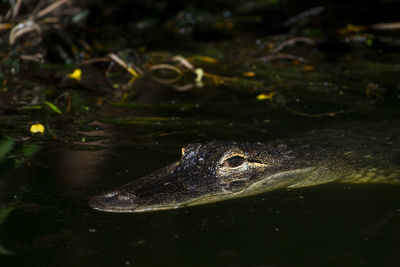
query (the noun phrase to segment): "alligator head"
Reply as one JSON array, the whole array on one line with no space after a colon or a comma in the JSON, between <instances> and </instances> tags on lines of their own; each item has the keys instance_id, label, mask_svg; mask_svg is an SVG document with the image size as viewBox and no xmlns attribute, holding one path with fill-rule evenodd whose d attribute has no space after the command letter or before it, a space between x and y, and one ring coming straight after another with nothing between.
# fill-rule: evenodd
<instances>
[{"instance_id":1,"label":"alligator head","mask_svg":"<svg viewBox=\"0 0 400 267\"><path fill-rule=\"evenodd\" d=\"M249 143L219 142L215 141L204 144L191 144L182 149L182 156L180 161L173 163L146 176L136 180L108 193L92 198L89 203L94 209L112 212L137 212L168 209L203 204L222 200L250 195L288 186L294 183L298 177L298 173L308 168L297 169L294 165L294 154L283 145L277 146L272 146L259 143Z\"/></svg>"}]
</instances>

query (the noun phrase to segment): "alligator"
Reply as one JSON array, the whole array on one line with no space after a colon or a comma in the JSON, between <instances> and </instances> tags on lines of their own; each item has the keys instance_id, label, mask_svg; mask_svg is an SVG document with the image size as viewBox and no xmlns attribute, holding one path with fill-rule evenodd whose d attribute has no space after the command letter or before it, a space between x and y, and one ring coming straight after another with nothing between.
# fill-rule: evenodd
<instances>
[{"instance_id":1,"label":"alligator","mask_svg":"<svg viewBox=\"0 0 400 267\"><path fill-rule=\"evenodd\" d=\"M344 144L340 144L340 140L347 139L342 136L336 139L336 144L329 141L324 142L322 137L319 145L310 145L293 141L298 145L292 145L253 143L239 143L227 141L214 141L203 144L198 143L190 144L182 149L182 156L180 160L112 191L102 195L93 197L89 202L90 206L97 210L112 212L139 212L172 209L209 203L224 200L248 196L283 188L287 189L318 185L332 182L349 183L383 183L400 184L400 169L393 170L393 166L398 167L399 146L395 143L398 139L383 138L362 140L357 134L352 133L352 139L347 141L353 144L364 143L357 151ZM367 142L376 143L375 150L369 147Z\"/></svg>"}]
</instances>

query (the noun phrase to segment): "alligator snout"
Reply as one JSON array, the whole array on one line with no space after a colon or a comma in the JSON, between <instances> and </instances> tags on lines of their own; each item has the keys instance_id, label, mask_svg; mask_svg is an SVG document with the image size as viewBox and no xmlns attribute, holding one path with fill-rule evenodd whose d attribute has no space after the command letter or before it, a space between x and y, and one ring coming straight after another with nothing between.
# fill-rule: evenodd
<instances>
[{"instance_id":1,"label":"alligator snout","mask_svg":"<svg viewBox=\"0 0 400 267\"><path fill-rule=\"evenodd\" d=\"M93 197L89 200L89 205L94 209L105 211L116 212L126 212L127 210L131 210L138 206L135 202L136 198L135 195L118 191L114 191L109 193Z\"/></svg>"}]
</instances>

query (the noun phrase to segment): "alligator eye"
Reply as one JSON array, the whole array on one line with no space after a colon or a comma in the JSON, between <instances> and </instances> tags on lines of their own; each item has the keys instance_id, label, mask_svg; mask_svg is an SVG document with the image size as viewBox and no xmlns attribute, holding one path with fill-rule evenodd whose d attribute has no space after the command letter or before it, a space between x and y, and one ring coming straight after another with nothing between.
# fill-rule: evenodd
<instances>
[{"instance_id":1,"label":"alligator eye","mask_svg":"<svg viewBox=\"0 0 400 267\"><path fill-rule=\"evenodd\" d=\"M241 165L242 165L245 160L245 158L240 156L234 156L227 159L223 162L222 167L228 167L232 168L237 167Z\"/></svg>"}]
</instances>

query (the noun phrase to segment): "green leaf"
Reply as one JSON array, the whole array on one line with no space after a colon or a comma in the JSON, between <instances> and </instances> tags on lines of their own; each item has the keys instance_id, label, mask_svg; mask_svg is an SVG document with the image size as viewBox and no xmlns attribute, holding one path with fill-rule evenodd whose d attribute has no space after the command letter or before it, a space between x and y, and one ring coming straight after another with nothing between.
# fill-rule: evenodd
<instances>
[{"instance_id":1,"label":"green leaf","mask_svg":"<svg viewBox=\"0 0 400 267\"><path fill-rule=\"evenodd\" d=\"M87 19L88 16L90 12L89 9L85 9L80 13L79 13L74 16L73 17L71 21L73 24L77 24L81 22L86 19Z\"/></svg>"},{"instance_id":2,"label":"green leaf","mask_svg":"<svg viewBox=\"0 0 400 267\"><path fill-rule=\"evenodd\" d=\"M37 145L24 145L22 148L23 157L15 159L15 167L18 167L23 163L30 158L31 158L39 151L41 147Z\"/></svg>"},{"instance_id":3,"label":"green leaf","mask_svg":"<svg viewBox=\"0 0 400 267\"><path fill-rule=\"evenodd\" d=\"M6 247L5 249L1 243L0 244L0 255L11 255L15 253L11 251L6 249Z\"/></svg>"},{"instance_id":4,"label":"green leaf","mask_svg":"<svg viewBox=\"0 0 400 267\"><path fill-rule=\"evenodd\" d=\"M40 149L41 147L37 145L24 145L23 149L23 153L25 157L29 157L29 158L36 154Z\"/></svg>"},{"instance_id":5,"label":"green leaf","mask_svg":"<svg viewBox=\"0 0 400 267\"><path fill-rule=\"evenodd\" d=\"M24 106L20 109L25 110L35 110L42 109L42 106L40 105L26 105L28 106Z\"/></svg>"},{"instance_id":6,"label":"green leaf","mask_svg":"<svg viewBox=\"0 0 400 267\"><path fill-rule=\"evenodd\" d=\"M14 209L13 207L3 206L4 207L0 207L0 226L4 223L6 219L12 211ZM14 254L12 251L8 250L0 243L0 255L7 255Z\"/></svg>"},{"instance_id":7,"label":"green leaf","mask_svg":"<svg viewBox=\"0 0 400 267\"><path fill-rule=\"evenodd\" d=\"M49 107L55 112L59 114L62 114L62 111L55 105L54 104L47 101L44 101L43 104L45 104Z\"/></svg>"},{"instance_id":8,"label":"green leaf","mask_svg":"<svg viewBox=\"0 0 400 267\"><path fill-rule=\"evenodd\" d=\"M8 139L8 138L0 141L0 161L4 158L5 158L7 154L11 151L14 144L14 141L12 139Z\"/></svg>"},{"instance_id":9,"label":"green leaf","mask_svg":"<svg viewBox=\"0 0 400 267\"><path fill-rule=\"evenodd\" d=\"M5 206L1 206L0 209L0 226L2 225L8 216L12 211L14 209L13 207Z\"/></svg>"}]
</instances>

